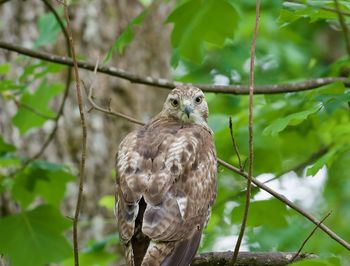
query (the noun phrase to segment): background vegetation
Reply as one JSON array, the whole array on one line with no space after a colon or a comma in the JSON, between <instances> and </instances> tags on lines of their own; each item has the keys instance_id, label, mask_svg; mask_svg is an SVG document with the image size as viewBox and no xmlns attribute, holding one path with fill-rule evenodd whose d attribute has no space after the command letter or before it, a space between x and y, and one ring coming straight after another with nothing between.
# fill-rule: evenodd
<instances>
[{"instance_id":1,"label":"background vegetation","mask_svg":"<svg viewBox=\"0 0 350 266\"><path fill-rule=\"evenodd\" d=\"M347 25L350 21L350 1L269 1L261 2L260 28L257 41L255 81L257 85L293 83L323 77L345 77L323 86L314 85L311 90L285 93L256 95L254 106L254 176L292 200L320 219L332 211L325 223L346 240L350 242L350 115L349 65L350 47ZM71 238L72 217L74 210L81 135L73 84L67 66L8 52L4 47L5 42L26 46L33 50L67 55L63 30L49 6L54 8L64 22L62 5L54 1L32 1L42 8L33 8L34 15L29 18L33 31L16 32L5 12L19 12L25 3L14 1L1 1L0 47L0 135L0 251L4 263L9 260L11 265L46 265L50 263L73 265ZM172 79L183 82L228 85L248 85L249 71L249 51L255 17L255 1L212 0L156 1L139 1L119 2L109 10L103 9L114 3L75 1L70 4L73 27L77 41L79 59L95 62L99 53L105 64L120 67L137 75L167 78L170 72ZM88 115L88 141L87 180L80 227L81 265L109 265L121 259L122 253L113 216L114 201L113 190L113 157L121 138L136 125L92 110ZM280 201L253 188L253 199L242 249L254 251L296 251L315 225ZM232 250L240 226L244 203L245 180L239 175L220 167L218 197L208 226L205 231L200 251ZM248 157L248 96L207 92L210 111L209 124L214 131L218 157L238 166L228 127L228 118L232 117L234 134L243 161ZM110 80L98 77L96 97L101 104L145 121L160 110L166 91L130 85L123 81L109 85ZM317 254L321 259L301 262L294 265L350 265L349 251L319 229L303 250ZM104 17L117 17L118 25L108 24L105 31L114 32L108 38L103 36ZM86 72L82 79L89 84L93 78L92 72ZM87 37L88 30L102 32L98 35ZM93 52L89 53L90 40L95 45ZM24 19L18 27L29 27ZM164 32L165 36L157 36L154 31ZM91 108L85 96L85 109ZM94 7L102 13L94 14ZM79 13L90 14L89 19ZM84 22L84 32L79 32Z\"/></svg>"}]
</instances>

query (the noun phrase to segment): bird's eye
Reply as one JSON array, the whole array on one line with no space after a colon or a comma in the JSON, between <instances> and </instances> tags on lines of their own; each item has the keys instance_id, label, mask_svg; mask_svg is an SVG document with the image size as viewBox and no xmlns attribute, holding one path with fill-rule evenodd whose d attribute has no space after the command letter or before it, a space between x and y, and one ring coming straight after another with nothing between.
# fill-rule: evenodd
<instances>
[{"instance_id":1,"label":"bird's eye","mask_svg":"<svg viewBox=\"0 0 350 266\"><path fill-rule=\"evenodd\" d=\"M179 103L177 99L172 99L170 100L173 107L177 107Z\"/></svg>"},{"instance_id":2,"label":"bird's eye","mask_svg":"<svg viewBox=\"0 0 350 266\"><path fill-rule=\"evenodd\" d=\"M202 102L203 98L202 96L197 96L195 99L195 103L198 104L200 104Z\"/></svg>"}]
</instances>

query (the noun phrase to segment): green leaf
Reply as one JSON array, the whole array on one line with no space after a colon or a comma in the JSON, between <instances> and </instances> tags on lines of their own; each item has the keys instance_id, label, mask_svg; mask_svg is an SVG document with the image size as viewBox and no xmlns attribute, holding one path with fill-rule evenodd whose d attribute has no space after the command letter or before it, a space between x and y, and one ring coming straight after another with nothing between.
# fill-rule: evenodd
<instances>
[{"instance_id":1,"label":"green leaf","mask_svg":"<svg viewBox=\"0 0 350 266\"><path fill-rule=\"evenodd\" d=\"M61 93L64 88L62 84L53 84L49 85L45 80L39 86L33 94L27 92L22 95L20 102L26 106L28 106L33 110L28 110L30 109L20 106L16 114L12 119L13 123L19 130L21 135L22 134L26 133L29 129L42 126L50 117L54 117L55 113L49 107L49 102L56 96Z\"/></svg>"},{"instance_id":2,"label":"green leaf","mask_svg":"<svg viewBox=\"0 0 350 266\"><path fill-rule=\"evenodd\" d=\"M80 253L79 255L80 265L99 266L106 266L113 265L113 262L115 262L117 258L117 255L106 251L94 251L96 252L86 253ZM74 261L74 257L69 259L63 262L63 266L73 266L75 265Z\"/></svg>"},{"instance_id":3,"label":"green leaf","mask_svg":"<svg viewBox=\"0 0 350 266\"><path fill-rule=\"evenodd\" d=\"M306 175L309 176L313 176L325 165L332 159L333 159L334 155L336 154L337 150L336 151L335 149L330 151L317 160L314 164L307 169Z\"/></svg>"},{"instance_id":4,"label":"green leaf","mask_svg":"<svg viewBox=\"0 0 350 266\"><path fill-rule=\"evenodd\" d=\"M223 47L224 43L227 38L233 38L238 25L239 17L237 12L233 5L224 0L190 0L177 7L168 17L167 22L174 23L174 28L171 36L171 40L173 48L178 49L179 55L183 58L196 63L201 63L204 58L205 43L211 44L219 47Z\"/></svg>"},{"instance_id":5,"label":"green leaf","mask_svg":"<svg viewBox=\"0 0 350 266\"><path fill-rule=\"evenodd\" d=\"M153 1L154 0L139 0L139 1L143 6L147 7L151 5Z\"/></svg>"},{"instance_id":6,"label":"green leaf","mask_svg":"<svg viewBox=\"0 0 350 266\"><path fill-rule=\"evenodd\" d=\"M327 10L321 9L322 5L316 5L317 1L313 1L311 6L304 4L300 3L284 2L283 5L284 9L282 9L279 18L279 23L285 26L302 18L306 18L310 19L310 24L319 20L324 20L337 19L336 13Z\"/></svg>"},{"instance_id":7,"label":"green leaf","mask_svg":"<svg viewBox=\"0 0 350 266\"><path fill-rule=\"evenodd\" d=\"M284 130L288 125L297 125L307 119L309 115L316 113L316 112L321 109L317 106L316 106L307 110L291 114L283 118L280 118L271 123L271 124L264 129L263 134L266 135L270 135L275 136L280 132Z\"/></svg>"},{"instance_id":8,"label":"green leaf","mask_svg":"<svg viewBox=\"0 0 350 266\"><path fill-rule=\"evenodd\" d=\"M0 92L3 92L11 90L22 90L24 87L24 85L16 83L16 81L12 80L0 80Z\"/></svg>"},{"instance_id":9,"label":"green leaf","mask_svg":"<svg viewBox=\"0 0 350 266\"><path fill-rule=\"evenodd\" d=\"M62 165L49 163L44 161L36 161L30 165L18 175L16 176L14 185L12 191L13 198L19 202L23 208L28 207L36 197L41 196L46 202L58 207L64 196L67 182L74 180L74 176L68 172L66 168Z\"/></svg>"},{"instance_id":10,"label":"green leaf","mask_svg":"<svg viewBox=\"0 0 350 266\"><path fill-rule=\"evenodd\" d=\"M5 154L3 153L14 152L16 150L15 146L12 145L7 143L3 140L2 136L0 136L0 155Z\"/></svg>"},{"instance_id":11,"label":"green leaf","mask_svg":"<svg viewBox=\"0 0 350 266\"><path fill-rule=\"evenodd\" d=\"M11 65L9 64L0 64L0 74L8 74L11 70Z\"/></svg>"},{"instance_id":12,"label":"green leaf","mask_svg":"<svg viewBox=\"0 0 350 266\"><path fill-rule=\"evenodd\" d=\"M104 60L104 63L107 63L112 57L115 50L117 50L119 54L123 54L125 47L131 43L134 37L133 28L133 27L142 23L148 12L147 8L139 15L130 22L126 28L115 41L113 45L109 50Z\"/></svg>"},{"instance_id":13,"label":"green leaf","mask_svg":"<svg viewBox=\"0 0 350 266\"><path fill-rule=\"evenodd\" d=\"M38 23L39 36L37 40L36 40L34 44L34 48L38 48L41 46L52 44L56 42L58 35L58 34L61 30L61 29L54 15L50 12L50 13L43 15L40 16Z\"/></svg>"},{"instance_id":14,"label":"green leaf","mask_svg":"<svg viewBox=\"0 0 350 266\"><path fill-rule=\"evenodd\" d=\"M11 266L41 266L53 262L58 262L71 255L71 248L65 237L61 234L64 230L69 228L71 224L67 219L63 218L57 209L51 206L46 205L42 205L31 211L22 212L18 214L0 218L0 253L10 258Z\"/></svg>"},{"instance_id":15,"label":"green leaf","mask_svg":"<svg viewBox=\"0 0 350 266\"><path fill-rule=\"evenodd\" d=\"M270 226L276 228L280 227L284 227L288 225L286 218L286 216L288 213L286 206L276 199L271 199L267 200L264 200L252 202L250 206L249 216L248 220L247 225L251 227L262 226L260 225ZM242 220L244 209L244 205L239 205L241 206L235 207L232 211L232 222L237 223L235 224L240 224Z\"/></svg>"},{"instance_id":16,"label":"green leaf","mask_svg":"<svg viewBox=\"0 0 350 266\"><path fill-rule=\"evenodd\" d=\"M20 166L21 162L21 159L15 156L12 155L14 154L7 154L0 156L0 167L4 167L3 168L7 167L11 167L15 168Z\"/></svg>"},{"instance_id":17,"label":"green leaf","mask_svg":"<svg viewBox=\"0 0 350 266\"><path fill-rule=\"evenodd\" d=\"M44 61L40 61L29 65L25 67L25 68L19 78L19 82L28 84L36 79L43 77L50 73L57 73L61 71L64 67L64 66L57 64L49 62Z\"/></svg>"},{"instance_id":18,"label":"green leaf","mask_svg":"<svg viewBox=\"0 0 350 266\"><path fill-rule=\"evenodd\" d=\"M322 102L325 109L330 114L341 107L348 108L348 104L350 101L350 92L345 92L347 93L339 94L329 94L319 95L318 97L314 97L318 100Z\"/></svg>"},{"instance_id":19,"label":"green leaf","mask_svg":"<svg viewBox=\"0 0 350 266\"><path fill-rule=\"evenodd\" d=\"M111 195L108 195L104 196L100 199L98 203L100 207L101 206L104 207L108 209L113 210L115 207L115 197Z\"/></svg>"}]
</instances>

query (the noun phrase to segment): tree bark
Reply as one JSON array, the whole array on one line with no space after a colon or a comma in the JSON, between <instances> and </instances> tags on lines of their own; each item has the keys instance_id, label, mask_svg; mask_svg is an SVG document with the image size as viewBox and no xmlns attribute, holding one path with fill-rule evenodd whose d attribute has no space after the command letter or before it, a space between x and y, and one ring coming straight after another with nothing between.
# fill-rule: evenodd
<instances>
[{"instance_id":1,"label":"tree bark","mask_svg":"<svg viewBox=\"0 0 350 266\"><path fill-rule=\"evenodd\" d=\"M296 253L294 252L239 252L238 259L235 265L238 266L283 266L289 264ZM225 252L216 252L204 253L197 256L195 258L191 265L194 266L224 266L228 265L232 258L233 253L230 251ZM313 254L300 254L294 261L299 261L304 259L308 259L317 258L317 256Z\"/></svg>"}]
</instances>

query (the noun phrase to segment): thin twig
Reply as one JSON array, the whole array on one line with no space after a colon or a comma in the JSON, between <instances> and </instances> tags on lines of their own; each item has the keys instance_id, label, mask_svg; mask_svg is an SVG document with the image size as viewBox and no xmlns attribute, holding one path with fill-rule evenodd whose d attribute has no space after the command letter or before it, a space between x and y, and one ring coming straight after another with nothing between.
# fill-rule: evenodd
<instances>
[{"instance_id":1,"label":"thin twig","mask_svg":"<svg viewBox=\"0 0 350 266\"><path fill-rule=\"evenodd\" d=\"M255 86L254 91L255 94L272 94L294 92L298 92L320 88L325 85L336 82L342 82L346 87L350 87L350 80L344 77L323 77L299 82L283 84L276 84ZM159 79L148 76L149 77L143 77L127 71L113 67L108 67L104 65L100 65L97 70L98 72L124 79L137 84L142 84L167 89L172 89L179 85L186 85L186 83L178 82L160 78ZM25 47L2 41L0 41L0 48L15 52L35 58L64 65L73 66L72 58L59 56L53 54L31 50ZM192 84L206 92L222 93L227 94L244 95L249 93L249 86L241 85L221 85L199 84ZM86 70L93 71L94 69L94 64L84 61L77 61L78 67Z\"/></svg>"},{"instance_id":2,"label":"thin twig","mask_svg":"<svg viewBox=\"0 0 350 266\"><path fill-rule=\"evenodd\" d=\"M113 111L111 109L110 104L110 100L109 102L108 109L101 107L97 104L94 102L93 91L93 87L95 80L97 76L98 60L96 61L94 72L94 78L89 88L88 93L88 99L93 108L88 111L95 110L97 110L104 113L118 117L124 118L125 119L130 122L140 125L144 125L144 123L143 122L126 115L119 112Z\"/></svg>"},{"instance_id":3,"label":"thin twig","mask_svg":"<svg viewBox=\"0 0 350 266\"><path fill-rule=\"evenodd\" d=\"M84 109L81 90L80 85L80 81L78 68L73 37L68 12L68 8L66 0L64 0L63 6L66 20L67 24L67 30L69 38L70 44L70 48L73 60L74 68L73 66L75 76L76 84L76 96L78 104L80 116L81 125L82 133L82 148L80 165L79 178L79 187L76 204L74 217L73 224L73 242L74 260L75 266L79 266L79 258L78 233L77 231L78 223L82 201L84 181L84 175L86 155L87 137L87 129L85 119Z\"/></svg>"},{"instance_id":4,"label":"thin twig","mask_svg":"<svg viewBox=\"0 0 350 266\"><path fill-rule=\"evenodd\" d=\"M246 195L244 212L241 226L240 230L233 254L232 259L231 265L235 265L238 255L241 244L244 234L248 217L250 205L251 189L253 170L254 148L253 144L254 140L253 124L253 113L254 79L254 74L255 52L257 35L259 27L260 11L260 0L256 0L256 5L255 24L252 42L251 41L250 56L250 67L249 90L249 158L248 175Z\"/></svg>"},{"instance_id":5,"label":"thin twig","mask_svg":"<svg viewBox=\"0 0 350 266\"><path fill-rule=\"evenodd\" d=\"M234 149L238 160L239 167L243 173L244 170L240 155L238 148L238 146L233 134L233 130L232 119L233 118L229 117L229 126L231 138Z\"/></svg>"},{"instance_id":6,"label":"thin twig","mask_svg":"<svg viewBox=\"0 0 350 266\"><path fill-rule=\"evenodd\" d=\"M339 0L334 0L335 8L336 8L336 12L338 16L338 19L342 29L344 38L345 44L347 51L348 57L350 57L350 42L349 31L348 29L342 13L341 12L340 7L338 1Z\"/></svg>"},{"instance_id":7,"label":"thin twig","mask_svg":"<svg viewBox=\"0 0 350 266\"><path fill-rule=\"evenodd\" d=\"M297 252L293 257L290 262L291 263L299 256L302 250L307 242L312 236L319 227L320 225L321 224L331 215L332 211L330 211L314 228L308 236L303 242L301 246Z\"/></svg>"}]
</instances>

